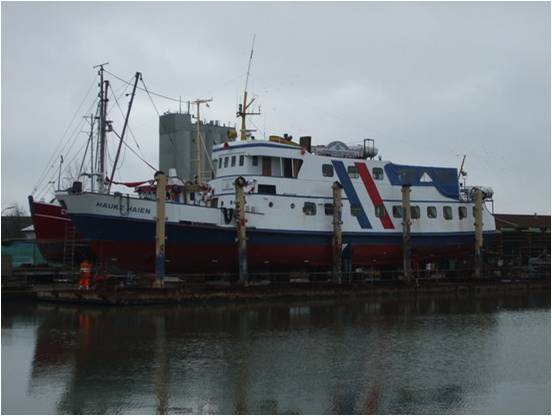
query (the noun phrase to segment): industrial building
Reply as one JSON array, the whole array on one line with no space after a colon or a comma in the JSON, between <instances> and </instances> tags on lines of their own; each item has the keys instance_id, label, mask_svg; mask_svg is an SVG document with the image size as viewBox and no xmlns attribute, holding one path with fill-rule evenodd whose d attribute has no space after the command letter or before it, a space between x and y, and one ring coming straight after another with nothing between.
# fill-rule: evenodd
<instances>
[{"instance_id":1,"label":"industrial building","mask_svg":"<svg viewBox=\"0 0 552 416\"><path fill-rule=\"evenodd\" d=\"M170 168L175 168L179 177L184 180L193 180L198 171L197 165L198 161L197 122L192 122L192 116L188 113L172 113L168 112L160 116L159 123L159 169L167 173ZM213 145L227 141L229 132L235 131L235 127L216 121L200 122L200 132L204 146L200 143L202 180L206 181L212 178L214 173L210 155Z\"/></svg>"}]
</instances>

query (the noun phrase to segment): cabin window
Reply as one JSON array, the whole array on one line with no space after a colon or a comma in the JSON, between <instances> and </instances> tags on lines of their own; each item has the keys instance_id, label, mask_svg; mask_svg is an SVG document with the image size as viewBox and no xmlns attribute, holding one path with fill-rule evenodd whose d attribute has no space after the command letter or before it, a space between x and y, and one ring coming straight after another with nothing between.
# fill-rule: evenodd
<instances>
[{"instance_id":1,"label":"cabin window","mask_svg":"<svg viewBox=\"0 0 552 416\"><path fill-rule=\"evenodd\" d=\"M427 209L427 217L430 218L437 218L437 210L435 206L428 206Z\"/></svg>"},{"instance_id":2,"label":"cabin window","mask_svg":"<svg viewBox=\"0 0 552 416\"><path fill-rule=\"evenodd\" d=\"M334 208L332 203L325 203L324 206L325 215L333 215Z\"/></svg>"},{"instance_id":3,"label":"cabin window","mask_svg":"<svg viewBox=\"0 0 552 416\"><path fill-rule=\"evenodd\" d=\"M236 156L232 156L231 159L231 167L234 167L236 163Z\"/></svg>"},{"instance_id":4,"label":"cabin window","mask_svg":"<svg viewBox=\"0 0 552 416\"><path fill-rule=\"evenodd\" d=\"M323 164L322 167L322 173L324 177L333 177L334 175L334 170L333 165L329 164Z\"/></svg>"},{"instance_id":5,"label":"cabin window","mask_svg":"<svg viewBox=\"0 0 552 416\"><path fill-rule=\"evenodd\" d=\"M361 211L361 206L357 204L351 204L350 207L350 212L352 216L356 217L360 215Z\"/></svg>"},{"instance_id":6,"label":"cabin window","mask_svg":"<svg viewBox=\"0 0 552 416\"><path fill-rule=\"evenodd\" d=\"M403 206L400 206L394 205L392 209L394 219L395 218L402 218L402 212L403 214L402 207Z\"/></svg>"},{"instance_id":7,"label":"cabin window","mask_svg":"<svg viewBox=\"0 0 552 416\"><path fill-rule=\"evenodd\" d=\"M356 166L348 166L348 171L349 177L354 178L358 178L359 176L358 170Z\"/></svg>"},{"instance_id":8,"label":"cabin window","mask_svg":"<svg viewBox=\"0 0 552 416\"><path fill-rule=\"evenodd\" d=\"M418 206L411 206L411 218L414 219L419 219L420 217L420 207Z\"/></svg>"},{"instance_id":9,"label":"cabin window","mask_svg":"<svg viewBox=\"0 0 552 416\"><path fill-rule=\"evenodd\" d=\"M282 164L283 172L283 176L289 178L293 177L292 163L292 159L290 158L282 158Z\"/></svg>"},{"instance_id":10,"label":"cabin window","mask_svg":"<svg viewBox=\"0 0 552 416\"><path fill-rule=\"evenodd\" d=\"M222 158L218 160L218 167L219 169L222 168L222 164L223 160Z\"/></svg>"},{"instance_id":11,"label":"cabin window","mask_svg":"<svg viewBox=\"0 0 552 416\"><path fill-rule=\"evenodd\" d=\"M312 202L305 202L303 207L303 211L305 214L306 215L312 215L312 216L316 215L316 204Z\"/></svg>"},{"instance_id":12,"label":"cabin window","mask_svg":"<svg viewBox=\"0 0 552 416\"><path fill-rule=\"evenodd\" d=\"M239 166L243 166L244 164L244 155L240 155L239 158Z\"/></svg>"},{"instance_id":13,"label":"cabin window","mask_svg":"<svg viewBox=\"0 0 552 416\"><path fill-rule=\"evenodd\" d=\"M218 198L212 198L210 201L210 207L213 208L217 208L218 206Z\"/></svg>"},{"instance_id":14,"label":"cabin window","mask_svg":"<svg viewBox=\"0 0 552 416\"><path fill-rule=\"evenodd\" d=\"M385 214L385 208L383 204L379 204L374 206L375 210L375 213L376 217L380 218L384 218Z\"/></svg>"},{"instance_id":15,"label":"cabin window","mask_svg":"<svg viewBox=\"0 0 552 416\"><path fill-rule=\"evenodd\" d=\"M459 209L458 210L459 218L461 220L467 217L467 208L465 206L461 206L457 208Z\"/></svg>"},{"instance_id":16,"label":"cabin window","mask_svg":"<svg viewBox=\"0 0 552 416\"><path fill-rule=\"evenodd\" d=\"M376 167L372 169L373 176L375 180L383 180L384 178L384 176L383 169L379 167Z\"/></svg>"},{"instance_id":17,"label":"cabin window","mask_svg":"<svg viewBox=\"0 0 552 416\"><path fill-rule=\"evenodd\" d=\"M303 163L303 160L299 159L293 159L293 177L296 178L297 178Z\"/></svg>"},{"instance_id":18,"label":"cabin window","mask_svg":"<svg viewBox=\"0 0 552 416\"><path fill-rule=\"evenodd\" d=\"M295 208L295 204L293 203L291 203L290 206L291 209L294 209Z\"/></svg>"},{"instance_id":19,"label":"cabin window","mask_svg":"<svg viewBox=\"0 0 552 416\"><path fill-rule=\"evenodd\" d=\"M443 215L446 220L451 220L453 219L453 215L452 208L449 206L444 206L443 209Z\"/></svg>"},{"instance_id":20,"label":"cabin window","mask_svg":"<svg viewBox=\"0 0 552 416\"><path fill-rule=\"evenodd\" d=\"M229 159L230 158L226 157L224 159L224 168L227 168L228 166Z\"/></svg>"},{"instance_id":21,"label":"cabin window","mask_svg":"<svg viewBox=\"0 0 552 416\"><path fill-rule=\"evenodd\" d=\"M274 185L267 185L259 184L258 187L258 193L261 194L276 194L276 186Z\"/></svg>"},{"instance_id":22,"label":"cabin window","mask_svg":"<svg viewBox=\"0 0 552 416\"><path fill-rule=\"evenodd\" d=\"M252 156L252 166L258 166L258 156Z\"/></svg>"}]
</instances>

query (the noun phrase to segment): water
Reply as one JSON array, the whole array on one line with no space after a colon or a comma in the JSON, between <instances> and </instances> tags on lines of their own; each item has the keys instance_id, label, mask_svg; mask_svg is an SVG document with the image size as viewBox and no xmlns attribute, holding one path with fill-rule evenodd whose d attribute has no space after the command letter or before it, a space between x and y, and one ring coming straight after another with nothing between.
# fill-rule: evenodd
<instances>
[{"instance_id":1,"label":"water","mask_svg":"<svg viewBox=\"0 0 552 416\"><path fill-rule=\"evenodd\" d=\"M83 307L59 304L4 304L2 308L2 413L310 413L440 413L550 413L550 295L545 293L476 297L426 297L395 300L388 298L230 305L150 307Z\"/></svg>"}]
</instances>

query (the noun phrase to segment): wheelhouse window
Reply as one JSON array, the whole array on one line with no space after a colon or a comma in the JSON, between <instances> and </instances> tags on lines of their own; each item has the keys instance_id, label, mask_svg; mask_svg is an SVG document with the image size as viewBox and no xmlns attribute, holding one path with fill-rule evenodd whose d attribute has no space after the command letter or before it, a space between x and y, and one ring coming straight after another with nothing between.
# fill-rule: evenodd
<instances>
[{"instance_id":1,"label":"wheelhouse window","mask_svg":"<svg viewBox=\"0 0 552 416\"><path fill-rule=\"evenodd\" d=\"M420 207L418 206L411 206L410 208L411 214L411 218L414 219L419 219L420 217Z\"/></svg>"},{"instance_id":2,"label":"wheelhouse window","mask_svg":"<svg viewBox=\"0 0 552 416\"><path fill-rule=\"evenodd\" d=\"M252 156L252 166L258 166L258 156Z\"/></svg>"},{"instance_id":3,"label":"wheelhouse window","mask_svg":"<svg viewBox=\"0 0 552 416\"><path fill-rule=\"evenodd\" d=\"M458 210L459 218L461 220L467 217L467 208L465 206L461 206L457 208L459 209Z\"/></svg>"},{"instance_id":4,"label":"wheelhouse window","mask_svg":"<svg viewBox=\"0 0 552 416\"><path fill-rule=\"evenodd\" d=\"M230 158L226 157L224 159L224 168L227 168L228 166L229 159Z\"/></svg>"},{"instance_id":5,"label":"wheelhouse window","mask_svg":"<svg viewBox=\"0 0 552 416\"><path fill-rule=\"evenodd\" d=\"M359 176L358 170L356 166L348 166L347 170L348 172L349 177L354 178L358 178Z\"/></svg>"},{"instance_id":6,"label":"wheelhouse window","mask_svg":"<svg viewBox=\"0 0 552 416\"><path fill-rule=\"evenodd\" d=\"M219 169L222 168L222 164L223 160L221 157L218 161L218 167Z\"/></svg>"},{"instance_id":7,"label":"wheelhouse window","mask_svg":"<svg viewBox=\"0 0 552 416\"><path fill-rule=\"evenodd\" d=\"M350 212L352 216L356 217L360 215L361 211L361 206L357 204L351 204L350 207Z\"/></svg>"},{"instance_id":8,"label":"wheelhouse window","mask_svg":"<svg viewBox=\"0 0 552 416\"><path fill-rule=\"evenodd\" d=\"M236 156L232 156L231 159L231 167L234 167L236 163Z\"/></svg>"},{"instance_id":9,"label":"wheelhouse window","mask_svg":"<svg viewBox=\"0 0 552 416\"><path fill-rule=\"evenodd\" d=\"M276 194L276 186L274 185L269 185L259 184L257 189L259 194Z\"/></svg>"},{"instance_id":10,"label":"wheelhouse window","mask_svg":"<svg viewBox=\"0 0 552 416\"><path fill-rule=\"evenodd\" d=\"M325 215L333 215L334 211L334 207L332 203L325 203L324 206Z\"/></svg>"},{"instance_id":11,"label":"wheelhouse window","mask_svg":"<svg viewBox=\"0 0 552 416\"><path fill-rule=\"evenodd\" d=\"M372 169L372 173L375 180L383 180L384 178L384 173L382 168L378 167L375 167Z\"/></svg>"},{"instance_id":12,"label":"wheelhouse window","mask_svg":"<svg viewBox=\"0 0 552 416\"><path fill-rule=\"evenodd\" d=\"M402 218L403 211L402 206L398 206L396 205L392 207L393 217L396 218Z\"/></svg>"},{"instance_id":13,"label":"wheelhouse window","mask_svg":"<svg viewBox=\"0 0 552 416\"><path fill-rule=\"evenodd\" d=\"M444 206L443 209L443 215L446 220L451 220L453 219L453 215L452 208L449 206Z\"/></svg>"},{"instance_id":14,"label":"wheelhouse window","mask_svg":"<svg viewBox=\"0 0 552 416\"><path fill-rule=\"evenodd\" d=\"M239 166L243 166L244 164L244 155L240 155L239 158Z\"/></svg>"},{"instance_id":15,"label":"wheelhouse window","mask_svg":"<svg viewBox=\"0 0 552 416\"><path fill-rule=\"evenodd\" d=\"M381 218L383 218L385 215L385 208L383 204L379 204L374 206L375 210L375 213L376 217Z\"/></svg>"},{"instance_id":16,"label":"wheelhouse window","mask_svg":"<svg viewBox=\"0 0 552 416\"><path fill-rule=\"evenodd\" d=\"M427 217L430 218L437 218L437 210L435 206L428 206L427 209Z\"/></svg>"},{"instance_id":17,"label":"wheelhouse window","mask_svg":"<svg viewBox=\"0 0 552 416\"><path fill-rule=\"evenodd\" d=\"M293 176L293 172L292 159L290 158L282 158L282 169L283 177L292 178Z\"/></svg>"},{"instance_id":18,"label":"wheelhouse window","mask_svg":"<svg viewBox=\"0 0 552 416\"><path fill-rule=\"evenodd\" d=\"M329 164L323 164L322 167L322 173L324 177L333 177L334 175L334 170L333 165Z\"/></svg>"},{"instance_id":19,"label":"wheelhouse window","mask_svg":"<svg viewBox=\"0 0 552 416\"><path fill-rule=\"evenodd\" d=\"M293 159L293 177L296 178L297 178L302 166L303 162L303 160L299 159Z\"/></svg>"},{"instance_id":20,"label":"wheelhouse window","mask_svg":"<svg viewBox=\"0 0 552 416\"><path fill-rule=\"evenodd\" d=\"M309 215L313 216L316 215L316 204L312 202L305 202L303 207L303 211L305 215Z\"/></svg>"}]
</instances>

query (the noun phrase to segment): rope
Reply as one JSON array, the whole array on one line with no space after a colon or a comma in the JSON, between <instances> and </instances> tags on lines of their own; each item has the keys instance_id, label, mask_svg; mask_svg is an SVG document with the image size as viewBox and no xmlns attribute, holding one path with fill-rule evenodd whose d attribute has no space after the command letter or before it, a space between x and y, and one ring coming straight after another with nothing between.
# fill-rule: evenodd
<instances>
[{"instance_id":1,"label":"rope","mask_svg":"<svg viewBox=\"0 0 552 416\"><path fill-rule=\"evenodd\" d=\"M83 99L75 112L56 147L55 147L49 160L42 172L39 176L39 180L33 189L33 194L39 188L43 181L45 176L51 168L51 166L54 160L58 155L59 151L63 146L65 137L67 133L72 125L77 115L80 111L96 82L95 77L93 81L88 89Z\"/></svg>"}]
</instances>

